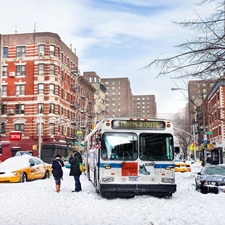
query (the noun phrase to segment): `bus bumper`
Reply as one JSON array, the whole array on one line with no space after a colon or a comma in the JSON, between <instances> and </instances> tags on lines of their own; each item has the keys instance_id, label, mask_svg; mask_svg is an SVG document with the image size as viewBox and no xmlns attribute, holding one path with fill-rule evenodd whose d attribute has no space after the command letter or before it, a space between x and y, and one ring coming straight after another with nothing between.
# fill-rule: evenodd
<instances>
[{"instance_id":1,"label":"bus bumper","mask_svg":"<svg viewBox=\"0 0 225 225\"><path fill-rule=\"evenodd\" d=\"M133 197L136 195L149 195L159 197L165 197L163 196L171 197L174 192L175 194L176 190L176 184L150 184L152 185L146 184L100 184L99 192L100 192L102 196L107 198L114 197Z\"/></svg>"}]
</instances>

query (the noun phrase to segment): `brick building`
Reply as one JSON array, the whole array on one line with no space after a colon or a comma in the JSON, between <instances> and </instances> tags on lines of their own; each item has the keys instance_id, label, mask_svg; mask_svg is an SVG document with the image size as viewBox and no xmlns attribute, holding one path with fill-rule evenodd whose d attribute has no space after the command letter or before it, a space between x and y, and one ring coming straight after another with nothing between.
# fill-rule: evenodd
<instances>
[{"instance_id":1,"label":"brick building","mask_svg":"<svg viewBox=\"0 0 225 225\"><path fill-rule=\"evenodd\" d=\"M155 95L133 95L133 115L134 117L145 118L156 118L157 111L156 108Z\"/></svg>"},{"instance_id":2,"label":"brick building","mask_svg":"<svg viewBox=\"0 0 225 225\"><path fill-rule=\"evenodd\" d=\"M221 147L224 152L225 144L225 80L223 79L219 79L214 85L207 96L208 110L209 117L208 118L208 127L207 131L212 134L208 134L207 137L210 142L211 143L215 143L215 147Z\"/></svg>"},{"instance_id":3,"label":"brick building","mask_svg":"<svg viewBox=\"0 0 225 225\"><path fill-rule=\"evenodd\" d=\"M0 154L0 160L14 155L17 150L28 150L32 151L33 155L38 155L40 143L48 150L48 156L53 158L53 154L57 152L65 155L67 150L65 140L74 140L76 137L76 132L80 130L85 134L89 126L88 122L88 118L93 116L93 105L95 88L89 82L79 75L78 62L78 58L71 48L68 48L57 34L48 32L43 32L39 33L13 34L5 35L1 35L1 41L3 48L1 59L2 70L1 77L2 88L1 105L1 142L3 146L6 141L8 144L10 131L22 131L22 141L11 141L7 146L9 150L2 148ZM45 150L41 155L45 159L44 154ZM49 155L50 149L52 153Z\"/></svg>"}]
</instances>

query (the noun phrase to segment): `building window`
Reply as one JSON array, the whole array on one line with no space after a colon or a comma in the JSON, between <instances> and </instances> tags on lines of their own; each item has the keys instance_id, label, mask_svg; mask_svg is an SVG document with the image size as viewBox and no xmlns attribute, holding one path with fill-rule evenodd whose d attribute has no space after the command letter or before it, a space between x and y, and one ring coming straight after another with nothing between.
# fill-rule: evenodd
<instances>
[{"instance_id":1,"label":"building window","mask_svg":"<svg viewBox=\"0 0 225 225\"><path fill-rule=\"evenodd\" d=\"M42 63L40 64L38 64L38 71L39 75L44 75L44 64Z\"/></svg>"},{"instance_id":2,"label":"building window","mask_svg":"<svg viewBox=\"0 0 225 225\"><path fill-rule=\"evenodd\" d=\"M16 68L16 76L25 76L25 65L17 65Z\"/></svg>"},{"instance_id":3,"label":"building window","mask_svg":"<svg viewBox=\"0 0 225 225\"><path fill-rule=\"evenodd\" d=\"M54 75L55 73L55 65L54 64L50 64L50 75Z\"/></svg>"},{"instance_id":4,"label":"building window","mask_svg":"<svg viewBox=\"0 0 225 225\"><path fill-rule=\"evenodd\" d=\"M24 104L17 104L15 105L16 107L16 114L24 114Z\"/></svg>"},{"instance_id":5,"label":"building window","mask_svg":"<svg viewBox=\"0 0 225 225\"><path fill-rule=\"evenodd\" d=\"M55 56L55 46L54 45L50 45L50 56Z\"/></svg>"},{"instance_id":6,"label":"building window","mask_svg":"<svg viewBox=\"0 0 225 225\"><path fill-rule=\"evenodd\" d=\"M6 77L7 75L7 66L3 66L2 69L2 77Z\"/></svg>"},{"instance_id":7,"label":"building window","mask_svg":"<svg viewBox=\"0 0 225 225\"><path fill-rule=\"evenodd\" d=\"M42 103L38 103L38 114L43 114L44 110L44 104Z\"/></svg>"},{"instance_id":8,"label":"building window","mask_svg":"<svg viewBox=\"0 0 225 225\"><path fill-rule=\"evenodd\" d=\"M3 58L8 58L8 47L3 47Z\"/></svg>"},{"instance_id":9,"label":"building window","mask_svg":"<svg viewBox=\"0 0 225 225\"><path fill-rule=\"evenodd\" d=\"M25 95L25 85L23 84L17 84L16 87L16 94L17 96L21 95Z\"/></svg>"},{"instance_id":10,"label":"building window","mask_svg":"<svg viewBox=\"0 0 225 225\"><path fill-rule=\"evenodd\" d=\"M53 123L49 123L49 133L50 135L54 135L55 133L55 124Z\"/></svg>"},{"instance_id":11,"label":"building window","mask_svg":"<svg viewBox=\"0 0 225 225\"><path fill-rule=\"evenodd\" d=\"M3 97L7 96L7 85L2 85L2 96L5 96Z\"/></svg>"},{"instance_id":12,"label":"building window","mask_svg":"<svg viewBox=\"0 0 225 225\"><path fill-rule=\"evenodd\" d=\"M115 85L115 83L116 82L112 81L112 85Z\"/></svg>"},{"instance_id":13,"label":"building window","mask_svg":"<svg viewBox=\"0 0 225 225\"><path fill-rule=\"evenodd\" d=\"M49 106L49 112L50 114L54 114L55 110L55 106L54 103L50 103Z\"/></svg>"},{"instance_id":14,"label":"building window","mask_svg":"<svg viewBox=\"0 0 225 225\"><path fill-rule=\"evenodd\" d=\"M60 58L60 48L58 46L58 58Z\"/></svg>"},{"instance_id":15,"label":"building window","mask_svg":"<svg viewBox=\"0 0 225 225\"><path fill-rule=\"evenodd\" d=\"M44 94L44 84L43 83L39 83L38 86L38 94Z\"/></svg>"},{"instance_id":16,"label":"building window","mask_svg":"<svg viewBox=\"0 0 225 225\"><path fill-rule=\"evenodd\" d=\"M0 132L1 136L2 134L6 134L6 124L3 122L1 122L0 128ZM1 145L0 147L1 149Z\"/></svg>"},{"instance_id":17,"label":"building window","mask_svg":"<svg viewBox=\"0 0 225 225\"><path fill-rule=\"evenodd\" d=\"M55 94L55 85L54 84L50 84L50 94Z\"/></svg>"},{"instance_id":18,"label":"building window","mask_svg":"<svg viewBox=\"0 0 225 225\"><path fill-rule=\"evenodd\" d=\"M39 56L44 56L45 50L45 45L43 44L39 45L38 48Z\"/></svg>"},{"instance_id":19,"label":"building window","mask_svg":"<svg viewBox=\"0 0 225 225\"><path fill-rule=\"evenodd\" d=\"M5 104L4 103L1 107L1 115L5 115L6 113L7 105Z\"/></svg>"},{"instance_id":20,"label":"building window","mask_svg":"<svg viewBox=\"0 0 225 225\"><path fill-rule=\"evenodd\" d=\"M24 46L18 46L16 49L16 55L18 59L20 57L24 58L25 56L26 47Z\"/></svg>"},{"instance_id":21,"label":"building window","mask_svg":"<svg viewBox=\"0 0 225 225\"><path fill-rule=\"evenodd\" d=\"M58 115L61 115L61 108L59 104L58 107Z\"/></svg>"}]
</instances>

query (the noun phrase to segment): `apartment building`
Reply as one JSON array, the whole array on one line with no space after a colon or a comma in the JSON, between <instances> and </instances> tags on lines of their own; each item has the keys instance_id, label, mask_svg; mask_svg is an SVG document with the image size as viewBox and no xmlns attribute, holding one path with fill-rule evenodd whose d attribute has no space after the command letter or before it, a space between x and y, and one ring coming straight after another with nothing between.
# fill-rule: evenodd
<instances>
[{"instance_id":1,"label":"apartment building","mask_svg":"<svg viewBox=\"0 0 225 225\"><path fill-rule=\"evenodd\" d=\"M199 128L197 126L197 107L198 109L200 105L201 106L204 100L211 89L215 82L214 80L193 80L188 82L188 105L189 113L190 129L191 133L193 130L192 126L195 126L195 128L194 128L196 131L197 132ZM206 111L206 107L205 109L201 109L204 111Z\"/></svg>"},{"instance_id":2,"label":"apartment building","mask_svg":"<svg viewBox=\"0 0 225 225\"><path fill-rule=\"evenodd\" d=\"M225 80L223 79L218 79L210 91L207 97L208 109L208 115L207 139L211 142L209 143L214 143L216 147L221 147L224 152L225 144Z\"/></svg>"},{"instance_id":3,"label":"apartment building","mask_svg":"<svg viewBox=\"0 0 225 225\"><path fill-rule=\"evenodd\" d=\"M106 111L107 117L128 117L132 116L132 110L133 108L132 103L133 105L132 98L132 93L129 79L125 77L126 78L101 78L101 82L103 83L106 88L106 93L105 91L106 97Z\"/></svg>"},{"instance_id":4,"label":"apartment building","mask_svg":"<svg viewBox=\"0 0 225 225\"><path fill-rule=\"evenodd\" d=\"M65 140L75 140L77 131L81 130L84 136L89 126L88 122L88 118L93 116L93 105L95 88L79 74L78 59L76 53L63 42L58 34L47 32L41 32L39 33L11 34L5 35L1 35L1 42L3 48L0 65L2 70L1 77L2 94L1 99L1 140L0 161L13 155L20 150L27 150L31 151L33 155L39 155L40 149L44 146L46 151L41 154L43 159L50 158L56 153L67 154L67 148ZM10 131L19 131L23 134L21 141L9 141Z\"/></svg>"},{"instance_id":5,"label":"apartment building","mask_svg":"<svg viewBox=\"0 0 225 225\"><path fill-rule=\"evenodd\" d=\"M133 115L134 117L145 118L156 118L157 112L155 99L155 95L133 95Z\"/></svg>"},{"instance_id":6,"label":"apartment building","mask_svg":"<svg viewBox=\"0 0 225 225\"><path fill-rule=\"evenodd\" d=\"M93 124L97 124L100 121L107 117L106 108L107 103L105 94L107 89L106 88L101 82L101 78L93 71L88 71L90 72L83 72L83 77L89 81L95 88L96 90L94 96L94 117Z\"/></svg>"},{"instance_id":7,"label":"apartment building","mask_svg":"<svg viewBox=\"0 0 225 225\"><path fill-rule=\"evenodd\" d=\"M154 95L132 95L131 87L130 86L130 82L128 78L101 78L93 71L89 72L84 72L83 75L92 85L96 87L95 100L95 121L99 121L99 113L102 112L101 119L108 117L125 117L129 116L131 117L152 118L156 118L156 104ZM105 94L101 95L99 91ZM98 103L101 102L101 104Z\"/></svg>"}]
</instances>

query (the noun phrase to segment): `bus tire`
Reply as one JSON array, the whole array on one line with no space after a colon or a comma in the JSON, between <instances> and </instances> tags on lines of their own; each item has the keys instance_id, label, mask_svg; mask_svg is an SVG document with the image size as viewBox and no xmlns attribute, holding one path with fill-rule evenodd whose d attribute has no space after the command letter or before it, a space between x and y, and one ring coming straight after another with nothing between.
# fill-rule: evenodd
<instances>
[{"instance_id":1,"label":"bus tire","mask_svg":"<svg viewBox=\"0 0 225 225\"><path fill-rule=\"evenodd\" d=\"M97 193L99 193L98 185L97 180L96 171L95 169L94 176L94 184L96 192Z\"/></svg>"},{"instance_id":2,"label":"bus tire","mask_svg":"<svg viewBox=\"0 0 225 225\"><path fill-rule=\"evenodd\" d=\"M90 176L90 169L88 165L87 170L87 176L89 181L91 181Z\"/></svg>"}]
</instances>

